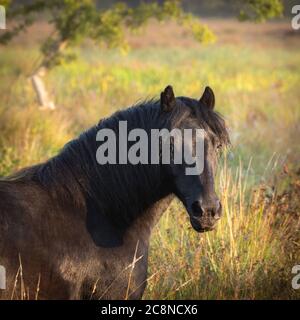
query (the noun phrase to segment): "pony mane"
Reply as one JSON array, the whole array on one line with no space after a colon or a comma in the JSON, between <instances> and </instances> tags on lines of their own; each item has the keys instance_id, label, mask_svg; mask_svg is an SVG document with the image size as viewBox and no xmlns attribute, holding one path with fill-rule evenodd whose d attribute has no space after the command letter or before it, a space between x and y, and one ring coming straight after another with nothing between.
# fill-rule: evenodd
<instances>
[{"instance_id":1,"label":"pony mane","mask_svg":"<svg viewBox=\"0 0 300 320\"><path fill-rule=\"evenodd\" d=\"M218 113L198 105L196 100L180 97L176 107L169 114L161 111L159 101L153 99L142 102L127 109L118 111L111 116L102 120L96 125L84 132L77 138L66 144L58 155L41 164L26 168L5 179L8 180L29 181L39 184L55 199L63 205L71 203L79 207L85 207L87 199L92 199L97 210L110 214L115 223L126 228L136 216L140 212L159 199L163 195L167 195L167 186L161 185L162 173L159 165L108 165L100 166L96 159L96 152L98 145L96 138L97 132L103 128L109 128L117 132L119 121L127 120L128 126L128 131L134 128L142 128L147 131L154 127L159 128L178 127L190 118L204 129L213 132L223 144L229 144L229 138L223 118ZM180 101L186 106L182 107Z\"/></svg>"}]
</instances>

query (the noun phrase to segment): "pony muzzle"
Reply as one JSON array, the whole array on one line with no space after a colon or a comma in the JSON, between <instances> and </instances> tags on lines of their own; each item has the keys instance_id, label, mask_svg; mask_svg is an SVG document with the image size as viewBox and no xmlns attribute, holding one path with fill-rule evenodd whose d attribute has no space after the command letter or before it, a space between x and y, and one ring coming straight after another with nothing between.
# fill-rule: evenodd
<instances>
[{"instance_id":1,"label":"pony muzzle","mask_svg":"<svg viewBox=\"0 0 300 320\"><path fill-rule=\"evenodd\" d=\"M203 232L210 231L214 229L218 220L220 219L222 211L222 207L220 202L217 198L217 200L213 201L208 204L204 205L202 201L196 201L192 203L190 211L190 221L193 228L198 232Z\"/></svg>"}]
</instances>

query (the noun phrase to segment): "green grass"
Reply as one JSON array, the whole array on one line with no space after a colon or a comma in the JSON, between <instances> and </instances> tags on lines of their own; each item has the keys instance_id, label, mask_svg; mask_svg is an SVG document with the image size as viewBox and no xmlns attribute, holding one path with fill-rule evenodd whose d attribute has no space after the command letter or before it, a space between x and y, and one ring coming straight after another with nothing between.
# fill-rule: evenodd
<instances>
[{"instance_id":1,"label":"green grass","mask_svg":"<svg viewBox=\"0 0 300 320\"><path fill-rule=\"evenodd\" d=\"M144 298L155 299L193 299L202 298L207 299L296 298L300 298L300 293L291 289L291 268L300 261L299 253L290 242L291 236L299 246L299 204L294 210L297 218L283 210L279 215L279 193L273 190L286 190L290 185L291 177L281 175L283 164L298 169L300 152L299 146L300 94L300 52L282 48L258 50L250 46L215 45L203 48L147 48L135 50L124 56L115 51L102 51L89 47L77 51L79 60L55 68L46 76L47 85L58 107L55 111L39 111L30 82L26 77L31 71L38 54L35 48L22 49L16 45L0 50L0 175L7 175L15 170L44 160L57 153L62 146L80 132L116 110L130 105L141 99L156 97L167 84L172 84L177 95L200 97L205 86L209 85L214 89L217 100L217 110L224 115L230 129L232 145L225 162L221 163L217 179L217 186L224 208L224 215L216 231L201 235L194 232L189 225L186 212L178 201L174 201L157 226L152 237L149 265L149 284Z\"/></svg>"}]
</instances>

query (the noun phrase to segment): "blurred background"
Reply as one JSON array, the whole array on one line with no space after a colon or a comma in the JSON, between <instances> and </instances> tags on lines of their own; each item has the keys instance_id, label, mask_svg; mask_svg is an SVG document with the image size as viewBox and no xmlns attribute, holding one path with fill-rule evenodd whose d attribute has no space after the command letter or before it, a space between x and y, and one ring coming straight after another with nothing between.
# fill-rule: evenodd
<instances>
[{"instance_id":1,"label":"blurred background","mask_svg":"<svg viewBox=\"0 0 300 320\"><path fill-rule=\"evenodd\" d=\"M185 210L177 200L173 202L155 229L150 245L149 278L145 299L225 299L300 298L300 290L294 290L291 285L292 277L291 270L300 260L300 149L299 145L300 127L300 30L292 29L292 8L297 1L262 0L238 1L211 0L207 1L186 0L178 1L55 1L0 1L6 8L6 29L0 32L0 176L6 176L21 168L43 161L54 155L70 140L102 118L142 100L157 96L170 83L178 96L200 97L206 85L212 87L216 96L216 109L225 117L233 144L221 159L217 179L217 189L224 205L224 215L216 231L201 235L197 234L190 228Z\"/></svg>"}]
</instances>

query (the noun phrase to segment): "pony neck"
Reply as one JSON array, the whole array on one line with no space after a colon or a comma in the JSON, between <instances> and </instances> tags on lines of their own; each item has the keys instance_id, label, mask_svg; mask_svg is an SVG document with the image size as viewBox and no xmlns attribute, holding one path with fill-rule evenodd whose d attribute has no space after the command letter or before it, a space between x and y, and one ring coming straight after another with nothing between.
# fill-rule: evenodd
<instances>
[{"instance_id":1,"label":"pony neck","mask_svg":"<svg viewBox=\"0 0 300 320\"><path fill-rule=\"evenodd\" d=\"M140 215L153 204L171 193L170 184L161 165L141 164L133 165L129 164L115 165L110 164L100 165L96 159L96 153L99 143L95 140L99 129L110 128L116 132L119 121L125 120L128 124L128 130L136 128L143 128L149 135L152 128L160 129L166 127L167 115L160 115L160 107L158 103L149 102L144 105L137 106L118 112L109 118L102 121L97 125L82 134L76 139L68 143L58 155L44 163L26 170L27 179L35 181L48 191L51 196L63 205L70 205L80 208L84 208L87 201L92 201L95 208L109 216L113 221L125 227L130 226L135 218Z\"/></svg>"},{"instance_id":2,"label":"pony neck","mask_svg":"<svg viewBox=\"0 0 300 320\"><path fill-rule=\"evenodd\" d=\"M135 165L129 164L107 165L96 165L94 173L96 179L90 180L90 192L99 209L107 213L115 222L124 226L128 226L142 213L156 202L171 193L171 189L170 184L160 164L154 165L150 164L139 164ZM158 103L149 103L146 105L142 105L118 112L110 118L103 121L96 127L99 129L109 128L117 132L119 121L126 121L128 132L133 129L144 129L150 138L151 133L151 129L160 129L166 126L166 116L160 115L160 107Z\"/></svg>"}]
</instances>

